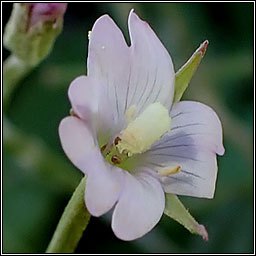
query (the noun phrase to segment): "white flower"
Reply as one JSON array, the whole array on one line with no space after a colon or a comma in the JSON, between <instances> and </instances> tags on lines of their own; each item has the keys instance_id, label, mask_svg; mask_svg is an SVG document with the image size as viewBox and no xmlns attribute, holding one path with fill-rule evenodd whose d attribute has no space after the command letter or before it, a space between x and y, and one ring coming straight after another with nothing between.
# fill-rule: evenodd
<instances>
[{"instance_id":1,"label":"white flower","mask_svg":"<svg viewBox=\"0 0 256 256\"><path fill-rule=\"evenodd\" d=\"M132 46L128 47L120 30L108 15L104 15L96 21L90 34L88 64L88 75L79 77L71 83L68 94L75 114L63 119L59 128L59 132L62 146L66 154L76 167L88 176L85 194L85 202L88 210L94 216L101 216L114 207L112 219L112 228L116 236L124 240L131 240L141 237L152 229L159 222L165 207L165 193L169 193L199 197L212 198L214 194L217 171L216 153L221 155L225 152L222 143L222 130L220 121L212 109L200 103L191 101L184 101L173 104L175 74L171 58L166 50L148 24L140 19L132 10L128 22L131 41Z\"/></svg>"}]
</instances>

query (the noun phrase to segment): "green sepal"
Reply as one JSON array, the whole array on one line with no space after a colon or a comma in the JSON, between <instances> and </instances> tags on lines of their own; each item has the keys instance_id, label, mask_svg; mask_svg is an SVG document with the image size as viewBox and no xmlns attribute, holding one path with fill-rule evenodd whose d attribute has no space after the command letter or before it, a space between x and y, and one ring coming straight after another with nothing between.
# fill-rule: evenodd
<instances>
[{"instance_id":1,"label":"green sepal","mask_svg":"<svg viewBox=\"0 0 256 256\"><path fill-rule=\"evenodd\" d=\"M182 225L192 233L195 234L202 236L202 238L206 241L208 241L208 234L206 228L202 225L197 222L191 215L187 209L184 206L177 196L173 194L165 194L166 202L164 213L168 216L176 221Z\"/></svg>"},{"instance_id":2,"label":"green sepal","mask_svg":"<svg viewBox=\"0 0 256 256\"><path fill-rule=\"evenodd\" d=\"M175 87L174 102L178 102L181 98L189 83L192 77L196 71L205 53L207 46L209 42L206 39L194 53L186 63L176 72L175 77Z\"/></svg>"}]
</instances>

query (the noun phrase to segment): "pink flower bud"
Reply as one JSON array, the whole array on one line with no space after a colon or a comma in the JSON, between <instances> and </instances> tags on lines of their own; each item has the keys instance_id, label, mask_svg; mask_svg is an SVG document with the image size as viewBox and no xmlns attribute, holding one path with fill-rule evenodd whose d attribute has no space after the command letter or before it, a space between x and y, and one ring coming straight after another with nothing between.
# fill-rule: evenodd
<instances>
[{"instance_id":1,"label":"pink flower bud","mask_svg":"<svg viewBox=\"0 0 256 256\"><path fill-rule=\"evenodd\" d=\"M67 7L67 3L28 3L26 4L29 9L29 22L28 27L30 27L34 25L38 22L47 22L47 21L51 22L55 22L57 19L62 18L65 12Z\"/></svg>"}]
</instances>

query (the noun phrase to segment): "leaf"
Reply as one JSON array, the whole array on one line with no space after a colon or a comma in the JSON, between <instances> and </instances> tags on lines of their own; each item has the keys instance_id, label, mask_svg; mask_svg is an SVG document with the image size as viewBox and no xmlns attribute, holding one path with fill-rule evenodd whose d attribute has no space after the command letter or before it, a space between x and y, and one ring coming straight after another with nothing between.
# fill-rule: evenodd
<instances>
[{"instance_id":1,"label":"leaf","mask_svg":"<svg viewBox=\"0 0 256 256\"><path fill-rule=\"evenodd\" d=\"M172 218L176 221L178 222L191 232L191 233L199 235L206 241L208 241L208 233L205 227L197 222L191 215L181 202L176 195L172 194L166 194L166 203L164 213L168 216Z\"/></svg>"},{"instance_id":2,"label":"leaf","mask_svg":"<svg viewBox=\"0 0 256 256\"><path fill-rule=\"evenodd\" d=\"M192 77L196 71L204 55L208 44L210 43L206 39L194 53L186 63L176 72L175 77L175 89L174 102L178 102L181 98L189 83Z\"/></svg>"}]
</instances>

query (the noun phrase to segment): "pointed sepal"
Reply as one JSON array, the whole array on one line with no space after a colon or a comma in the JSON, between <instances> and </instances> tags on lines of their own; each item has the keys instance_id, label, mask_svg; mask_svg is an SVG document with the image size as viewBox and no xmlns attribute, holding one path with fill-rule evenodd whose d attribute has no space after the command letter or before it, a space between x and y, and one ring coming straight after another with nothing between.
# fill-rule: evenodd
<instances>
[{"instance_id":1,"label":"pointed sepal","mask_svg":"<svg viewBox=\"0 0 256 256\"><path fill-rule=\"evenodd\" d=\"M164 212L165 214L173 219L178 222L191 232L191 233L199 235L206 241L208 241L208 233L205 227L197 222L188 211L184 206L177 196L173 194L167 194L165 195L166 199L166 203Z\"/></svg>"},{"instance_id":2,"label":"pointed sepal","mask_svg":"<svg viewBox=\"0 0 256 256\"><path fill-rule=\"evenodd\" d=\"M207 47L209 43L208 40L205 40L184 65L176 72L175 77L175 87L174 102L179 102L190 81L197 69L201 61L205 54L206 50Z\"/></svg>"}]
</instances>

